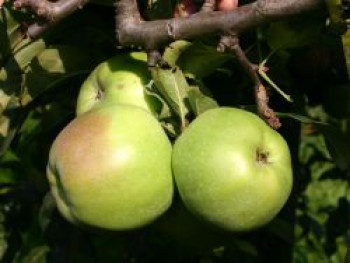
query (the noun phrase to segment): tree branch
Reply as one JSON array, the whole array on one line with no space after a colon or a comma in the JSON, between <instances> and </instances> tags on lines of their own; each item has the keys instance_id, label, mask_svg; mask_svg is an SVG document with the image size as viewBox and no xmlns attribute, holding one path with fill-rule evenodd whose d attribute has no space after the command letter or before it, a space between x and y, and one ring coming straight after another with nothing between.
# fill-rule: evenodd
<instances>
[{"instance_id":1,"label":"tree branch","mask_svg":"<svg viewBox=\"0 0 350 263\"><path fill-rule=\"evenodd\" d=\"M198 12L188 17L163 20L149 21L144 21L136 19L139 15L135 18L135 10L137 10L137 5L136 0L117 0L116 11L117 9L117 39L121 45L138 45L150 50L159 48L175 40L182 39L192 39L212 34L224 34L230 32L238 33L258 25L273 21L291 15L295 15L320 8L324 5L323 1L317 0L258 0L250 4L241 6L234 10L230 11L216 11Z\"/></svg>"},{"instance_id":2,"label":"tree branch","mask_svg":"<svg viewBox=\"0 0 350 263\"><path fill-rule=\"evenodd\" d=\"M30 25L27 32L28 36L34 38L38 36L50 26L58 22L63 18L69 15L78 9L83 7L90 0L60 0L56 2L51 2L47 0L15 0L13 4L15 8L22 8L26 7L32 10L36 14L41 17L43 17L46 21L43 23L37 23Z\"/></svg>"}]
</instances>

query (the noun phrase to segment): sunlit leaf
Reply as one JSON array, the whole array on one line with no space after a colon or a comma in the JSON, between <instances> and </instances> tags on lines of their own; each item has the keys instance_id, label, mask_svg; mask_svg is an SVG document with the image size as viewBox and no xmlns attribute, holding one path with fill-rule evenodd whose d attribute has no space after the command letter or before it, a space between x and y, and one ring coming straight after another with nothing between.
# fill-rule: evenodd
<instances>
[{"instance_id":1,"label":"sunlit leaf","mask_svg":"<svg viewBox=\"0 0 350 263\"><path fill-rule=\"evenodd\" d=\"M49 253L50 249L47 245L43 245L35 248L30 251L28 255L24 257L22 263L44 263L48 262L47 255Z\"/></svg>"},{"instance_id":2,"label":"sunlit leaf","mask_svg":"<svg viewBox=\"0 0 350 263\"><path fill-rule=\"evenodd\" d=\"M194 111L195 115L199 115L208 110L214 108L219 107L218 103L212 98L211 97L206 95L196 86L190 86L189 90L188 91L188 99L192 110Z\"/></svg>"},{"instance_id":3,"label":"sunlit leaf","mask_svg":"<svg viewBox=\"0 0 350 263\"><path fill-rule=\"evenodd\" d=\"M68 46L58 46L46 49L41 52L34 58L30 61L28 72L25 77L24 87L28 90L30 96L34 97L41 93L61 79L64 79L75 76L78 74L88 74L95 65L88 53L83 50Z\"/></svg>"},{"instance_id":4,"label":"sunlit leaf","mask_svg":"<svg viewBox=\"0 0 350 263\"><path fill-rule=\"evenodd\" d=\"M188 84L182 72L179 68L168 69L154 68L151 72L156 87L159 92L167 102L173 111L177 114L180 119L182 128L186 126L186 114L188 113L188 109L185 102L187 98L187 92Z\"/></svg>"}]
</instances>

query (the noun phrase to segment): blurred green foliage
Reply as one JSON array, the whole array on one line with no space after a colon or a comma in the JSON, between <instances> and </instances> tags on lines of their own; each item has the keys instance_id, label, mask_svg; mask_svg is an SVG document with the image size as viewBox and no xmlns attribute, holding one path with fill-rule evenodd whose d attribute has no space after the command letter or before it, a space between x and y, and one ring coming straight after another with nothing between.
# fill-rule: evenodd
<instances>
[{"instance_id":1,"label":"blurred green foliage","mask_svg":"<svg viewBox=\"0 0 350 263\"><path fill-rule=\"evenodd\" d=\"M205 225L187 212L176 195L172 208L155 223L145 228L128 232L117 233L78 228L64 221L57 212L48 190L45 174L49 148L56 135L74 116L76 95L82 82L96 65L119 52L128 51L130 47L117 52L114 31L114 10L110 6L111 1L94 1L45 33L42 38L34 41L23 38L21 24L32 19L27 12L13 11L8 3L0 11L0 261L6 263L72 262L76 263L105 262L244 262L327 262L342 263L350 243L350 192L349 188L350 168L350 105L349 84L341 39L328 31L324 14L289 19L260 27L241 35L241 43L251 61L258 64L267 58L268 76L278 86L293 97L294 103L287 102L271 88L271 105L281 116L283 127L280 131L289 143L292 152L295 183L293 193L287 205L276 219L265 227L252 233L238 234L223 232ZM179 61L191 87L190 103L195 115L218 104L255 110L252 84L236 61L230 56L215 55L214 49L217 38L213 37L193 44ZM170 17L175 1L145 1L140 1L141 12L149 19ZM206 72L200 80L194 80L193 72ZM208 52L211 60L216 63L208 63Z\"/></svg>"}]
</instances>

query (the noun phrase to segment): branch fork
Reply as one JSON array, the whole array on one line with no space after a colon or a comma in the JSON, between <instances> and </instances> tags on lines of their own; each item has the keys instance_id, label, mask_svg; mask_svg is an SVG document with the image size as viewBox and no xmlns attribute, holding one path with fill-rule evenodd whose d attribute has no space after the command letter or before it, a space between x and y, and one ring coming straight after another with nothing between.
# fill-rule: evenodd
<instances>
[{"instance_id":1,"label":"branch fork","mask_svg":"<svg viewBox=\"0 0 350 263\"><path fill-rule=\"evenodd\" d=\"M29 26L27 30L27 35L32 38L35 38L42 34L44 31L52 25L59 22L65 17L71 14L77 10L77 9L81 9L84 5L88 3L88 0L60 0L53 2L46 0L14 0L13 3L14 8L19 9L24 8L28 8L33 11L36 15L45 19L45 21L41 23L35 23Z\"/></svg>"},{"instance_id":2,"label":"branch fork","mask_svg":"<svg viewBox=\"0 0 350 263\"><path fill-rule=\"evenodd\" d=\"M148 64L153 67L157 65L166 67L167 63L163 59L160 50L173 41L181 39L193 39L207 35L218 34L222 35L218 45L218 51L223 52L227 50L235 55L241 65L253 81L255 88L255 96L259 114L270 126L277 129L281 125L275 113L268 105L268 96L265 88L260 81L256 66L248 60L240 46L238 35L243 31L253 27L289 16L307 12L324 7L323 1L315 0L257 0L252 3L240 6L231 11L215 11L216 5L216 0L205 0L200 12L187 17L150 21L143 20L138 9L137 0L116 0L116 35L119 45L124 46L132 45L143 46L148 52ZM28 34L31 38L39 35L47 28L86 4L89 0L60 0L53 2L46 0L14 0L14 7L19 8L29 8L37 15L44 18L46 22L41 24L37 23L29 26Z\"/></svg>"}]
</instances>

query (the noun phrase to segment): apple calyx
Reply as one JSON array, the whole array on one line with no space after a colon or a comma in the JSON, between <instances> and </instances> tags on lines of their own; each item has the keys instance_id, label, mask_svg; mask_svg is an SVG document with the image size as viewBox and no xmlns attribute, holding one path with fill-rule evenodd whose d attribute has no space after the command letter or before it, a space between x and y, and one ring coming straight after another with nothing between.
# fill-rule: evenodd
<instances>
[{"instance_id":1,"label":"apple calyx","mask_svg":"<svg viewBox=\"0 0 350 263\"><path fill-rule=\"evenodd\" d=\"M263 150L259 148L256 151L256 160L258 164L265 165L269 163L269 152Z\"/></svg>"}]
</instances>

